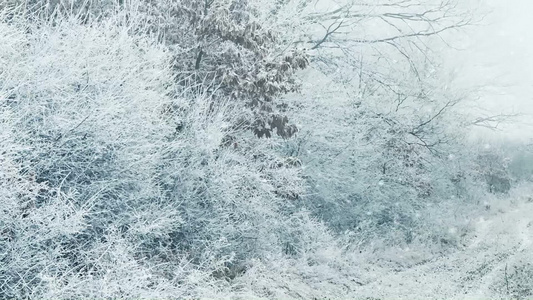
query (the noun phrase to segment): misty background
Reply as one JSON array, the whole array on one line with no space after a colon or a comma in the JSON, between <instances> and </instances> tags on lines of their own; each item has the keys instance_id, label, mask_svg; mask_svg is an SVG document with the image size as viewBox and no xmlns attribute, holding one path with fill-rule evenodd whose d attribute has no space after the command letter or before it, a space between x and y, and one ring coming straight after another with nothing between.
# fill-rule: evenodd
<instances>
[{"instance_id":1,"label":"misty background","mask_svg":"<svg viewBox=\"0 0 533 300\"><path fill-rule=\"evenodd\" d=\"M478 110L486 110L488 114L522 114L512 119L514 120L510 124L502 124L499 131L480 130L480 135L499 139L506 138L522 140L533 138L533 67L533 34L531 30L533 23L530 13L533 9L533 2L526 0L515 0L511 1L499 0L486 0L481 3L486 15L480 25L469 29L464 40L465 44L464 50L456 52L449 59L451 63L458 66L458 80L467 85L474 85L480 87Z\"/></svg>"}]
</instances>

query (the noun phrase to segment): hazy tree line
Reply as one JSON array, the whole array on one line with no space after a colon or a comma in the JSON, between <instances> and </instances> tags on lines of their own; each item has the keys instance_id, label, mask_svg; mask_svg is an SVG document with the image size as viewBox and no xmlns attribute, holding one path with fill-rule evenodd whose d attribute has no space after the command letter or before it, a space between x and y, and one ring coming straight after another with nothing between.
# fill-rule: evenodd
<instances>
[{"instance_id":1,"label":"hazy tree line","mask_svg":"<svg viewBox=\"0 0 533 300\"><path fill-rule=\"evenodd\" d=\"M0 23L0 295L7 298L319 298L357 293L359 271L357 253L391 246L422 248L435 253L459 247L469 228L460 221L484 209L483 197L506 194L516 182L532 179L527 146L517 150L474 144L466 138L472 125L492 126L499 116L481 118L465 113L461 105L476 95L457 89L440 55L449 46L446 38L465 30L477 21L467 7L454 0L347 1L333 9L324 9L320 2L305 0L250 1L244 0L120 0L114 1L20 0L3 2ZM333 284L331 290L320 287L324 280ZM449 233L449 225L460 228L459 233Z\"/></svg>"}]
</instances>

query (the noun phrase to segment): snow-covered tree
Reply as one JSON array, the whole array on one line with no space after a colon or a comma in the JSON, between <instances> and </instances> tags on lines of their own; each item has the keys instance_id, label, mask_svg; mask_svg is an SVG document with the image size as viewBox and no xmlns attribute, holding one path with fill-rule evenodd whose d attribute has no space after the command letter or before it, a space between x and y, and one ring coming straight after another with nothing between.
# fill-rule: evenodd
<instances>
[{"instance_id":1,"label":"snow-covered tree","mask_svg":"<svg viewBox=\"0 0 533 300\"><path fill-rule=\"evenodd\" d=\"M293 46L283 47L283 33L276 27L262 22L260 10L266 9L248 0L217 0L211 1L197 0L177 1L147 1L143 7L147 15L147 22L152 26L151 31L159 36L173 51L174 67L177 71L177 79L182 85L189 86L209 87L214 102L218 102L217 97L229 97L243 108L240 120L231 126L250 128L259 137L269 137L275 134L284 137L291 137L298 129L283 114L282 103L279 103L279 96L297 90L299 86L294 77L295 72L304 68L308 65L307 53Z\"/></svg>"}]
</instances>

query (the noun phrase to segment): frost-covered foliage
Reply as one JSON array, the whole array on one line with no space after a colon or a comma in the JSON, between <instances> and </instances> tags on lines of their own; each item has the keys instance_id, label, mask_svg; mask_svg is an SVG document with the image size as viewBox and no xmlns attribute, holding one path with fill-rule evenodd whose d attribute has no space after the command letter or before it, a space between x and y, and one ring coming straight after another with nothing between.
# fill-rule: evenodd
<instances>
[{"instance_id":1,"label":"frost-covered foliage","mask_svg":"<svg viewBox=\"0 0 533 300\"><path fill-rule=\"evenodd\" d=\"M185 0L120 1L14 0L0 5L0 298L59 299L83 298L204 299L298 299L357 298L361 287L376 282L374 268L384 272L421 264L444 250L460 249L468 243L476 216L495 211L497 201L514 192L529 171L517 166L529 157L493 147L474 147L466 141L465 121L456 106L463 98L427 47L408 50L405 46L426 36L421 24L413 27L417 34L382 40L340 40L337 29L369 26L368 19L392 18L384 9L394 9L400 22L419 22L419 14L452 14L450 1L439 9L414 1L393 1L389 4L350 2L333 11L321 12L309 1ZM505 289L498 280L495 290L521 296L527 293L528 266L518 262L515 270L506 270ZM446 28L448 20L461 28L460 18L437 18L436 31ZM328 31L323 39L316 40L322 31L312 31L321 25ZM392 28L375 34L390 34L396 23L389 23Z\"/></svg>"},{"instance_id":2,"label":"frost-covered foliage","mask_svg":"<svg viewBox=\"0 0 533 300\"><path fill-rule=\"evenodd\" d=\"M314 69L304 80L303 95L292 97L290 103L294 108L292 119L298 118L302 132L287 148L288 153L299 157L306 168L304 172L310 186L306 205L339 233L352 235L362 244L372 244L379 237L389 239L392 244L410 244L417 241L447 242L446 238L442 239L433 212L443 213L438 217L454 223L459 213L442 211L441 207L453 203L463 206L461 213L469 211L474 199L485 193L478 186L478 168L471 162L477 156L465 140L464 116L457 106L469 96L454 87L453 77L432 50L442 47L440 28L456 29L468 24L469 18L452 12L458 8L452 1L389 1L385 3L341 1L335 8L327 12L315 12L308 17L323 25L326 34L320 39L321 33L312 32L307 36L308 44L315 40L312 64ZM439 16L449 13L450 19ZM424 14L435 18L423 18Z\"/></svg>"},{"instance_id":3,"label":"frost-covered foliage","mask_svg":"<svg viewBox=\"0 0 533 300\"><path fill-rule=\"evenodd\" d=\"M153 180L162 144L150 142L163 139L172 129L161 116L162 107L168 100L166 87L172 80L168 67L166 51L147 40L129 36L127 28L116 26L114 20L91 26L81 25L78 19L57 19L51 24L12 19L8 22L4 18L1 31L11 33L2 36L2 79L1 84L4 133L3 146L17 147L4 152L8 168L6 185L12 192L2 190L2 202L7 216L13 218L4 221L2 226L10 233L2 246L2 289L8 297L104 297L124 295L139 296L148 291L162 289L165 283L149 280L151 270L157 262L143 259L138 243L141 234L136 231L135 224L152 222L164 232L180 224L176 206L158 199L157 184Z\"/></svg>"},{"instance_id":4,"label":"frost-covered foliage","mask_svg":"<svg viewBox=\"0 0 533 300\"><path fill-rule=\"evenodd\" d=\"M427 11L423 14L439 14L452 8L451 2L442 3L441 12L432 8L433 2L408 1L407 8L402 2L390 1L386 4L345 1L330 11L312 13L310 17L322 24L327 31L326 36L315 44L312 63L314 70L306 74L302 95L292 97L289 102L294 107L292 119L298 118L302 131L286 150L302 160L309 187L306 205L339 233L355 237L361 244L372 244L379 237L389 239L392 244L408 244L429 239L439 244L442 239L434 234L442 224L431 224L435 218L431 211L439 211L439 207L477 197L483 193L474 184L472 153L465 142L464 115L455 107L469 96L454 87L453 77L431 49L441 47L440 37L434 31L445 22L454 22L452 18L446 20L436 17L434 27L427 30L428 20L419 20L416 12ZM366 33L363 24L375 24L384 23L380 28ZM451 212L438 218L454 222L457 214ZM461 16L455 15L458 28L464 25ZM313 32L307 37L312 40L321 34ZM402 28L407 24L413 23L413 28ZM466 211L472 202L463 205Z\"/></svg>"},{"instance_id":5,"label":"frost-covered foliage","mask_svg":"<svg viewBox=\"0 0 533 300\"><path fill-rule=\"evenodd\" d=\"M283 41L283 33L272 23L266 23L261 14L268 10L253 1L243 0L216 0L212 1L196 0L177 1L171 0L146 1L140 8L146 15L146 22L151 24L150 31L158 35L172 50L174 61L174 68L178 70L177 80L186 85L207 83L215 95L228 97L246 109L236 123L230 126L250 128L259 137L270 137L275 134L284 137L291 137L297 130L296 126L290 124L278 102L280 95L299 90L294 73L308 66L309 61L306 52Z\"/></svg>"},{"instance_id":6,"label":"frost-covered foliage","mask_svg":"<svg viewBox=\"0 0 533 300\"><path fill-rule=\"evenodd\" d=\"M339 92L338 85L320 74L314 73L312 84L304 86L305 93L300 97L291 99L303 128L299 136L288 145L285 151L301 159L309 186L305 198L305 205L328 224L335 232L351 239L359 245L371 245L384 238L390 244L407 245L420 242L448 246L452 245L445 230L441 231L443 219L450 224L455 223L462 213L469 214L475 201L470 201L482 194L483 190L475 187L471 161L473 157L468 151L463 151L457 142L428 147L410 133L414 129L410 123L417 115L395 119L393 115L380 114L364 103L355 103L349 96ZM431 125L441 129L443 123L450 119L444 118ZM459 203L461 207L460 214L448 208ZM303 111L314 111L319 113L304 115ZM324 93L316 97L316 90L320 90ZM428 138L433 138L432 133L428 130Z\"/></svg>"},{"instance_id":7,"label":"frost-covered foliage","mask_svg":"<svg viewBox=\"0 0 533 300\"><path fill-rule=\"evenodd\" d=\"M243 106L224 95L218 96L209 91L210 86L187 88L175 84L171 51L147 35L132 35L132 29L141 26L125 14L120 13L94 23L58 14L52 19L19 19L11 14L2 20L1 66L2 124L1 206L2 210L1 270L0 275L2 295L9 298L144 298L221 297L227 280L231 280L257 265L269 265L273 258L299 261L304 257L313 257L323 246L336 247L326 228L296 205L304 189L299 164L277 151L281 139L258 139L245 128L234 128Z\"/></svg>"}]
</instances>

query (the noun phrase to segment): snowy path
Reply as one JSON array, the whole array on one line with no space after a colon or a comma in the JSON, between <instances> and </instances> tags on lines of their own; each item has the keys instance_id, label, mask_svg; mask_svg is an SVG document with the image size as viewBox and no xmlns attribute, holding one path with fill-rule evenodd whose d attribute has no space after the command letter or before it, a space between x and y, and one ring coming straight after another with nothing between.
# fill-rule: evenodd
<instances>
[{"instance_id":1,"label":"snowy path","mask_svg":"<svg viewBox=\"0 0 533 300\"><path fill-rule=\"evenodd\" d=\"M533 202L525 200L506 212L499 212L485 219L480 218L475 226L474 235L464 249L449 255L413 268L383 276L357 290L357 299L408 299L412 300L421 299L533 299Z\"/></svg>"}]
</instances>

